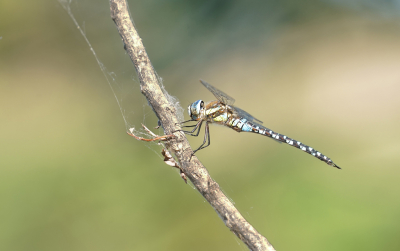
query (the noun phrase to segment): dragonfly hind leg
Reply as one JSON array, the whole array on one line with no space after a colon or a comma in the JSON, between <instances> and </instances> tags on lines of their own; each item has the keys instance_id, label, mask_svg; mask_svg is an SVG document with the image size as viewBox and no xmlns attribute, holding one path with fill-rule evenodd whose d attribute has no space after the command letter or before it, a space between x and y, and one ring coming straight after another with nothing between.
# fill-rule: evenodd
<instances>
[{"instance_id":1,"label":"dragonfly hind leg","mask_svg":"<svg viewBox=\"0 0 400 251\"><path fill-rule=\"evenodd\" d=\"M205 129L205 133L203 142L200 146L200 147L193 151L192 155L190 159L193 157L196 152L209 146L210 145L210 141L209 126L208 121L206 121ZM195 125L183 126L181 127L194 127L194 129L190 131L188 131L180 130L186 134L197 137L199 135L202 124L205 121L201 120L196 124ZM181 123L192 121L194 120L190 120L186 121ZM196 131L197 129L197 133Z\"/></svg>"},{"instance_id":2,"label":"dragonfly hind leg","mask_svg":"<svg viewBox=\"0 0 400 251\"><path fill-rule=\"evenodd\" d=\"M208 122L206 122L205 129L205 133L203 143L199 146L201 147L197 148L194 152L193 150L193 154L198 151L207 147L210 145L210 140L209 127ZM207 145L205 145L207 141L208 138L208 142Z\"/></svg>"}]
</instances>

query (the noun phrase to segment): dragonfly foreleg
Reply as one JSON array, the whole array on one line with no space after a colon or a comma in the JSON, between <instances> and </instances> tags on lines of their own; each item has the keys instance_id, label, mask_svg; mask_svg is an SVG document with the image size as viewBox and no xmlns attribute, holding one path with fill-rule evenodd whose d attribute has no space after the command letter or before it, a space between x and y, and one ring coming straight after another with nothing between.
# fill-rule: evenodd
<instances>
[{"instance_id":1,"label":"dragonfly foreleg","mask_svg":"<svg viewBox=\"0 0 400 251\"><path fill-rule=\"evenodd\" d=\"M194 127L198 124L196 123L195 125L181 126L182 128L185 127Z\"/></svg>"},{"instance_id":2,"label":"dragonfly foreleg","mask_svg":"<svg viewBox=\"0 0 400 251\"><path fill-rule=\"evenodd\" d=\"M195 120L191 119L189 120L177 123L178 124L183 124L188 122L197 121ZM187 127L186 125L185 127Z\"/></svg>"},{"instance_id":3,"label":"dragonfly foreleg","mask_svg":"<svg viewBox=\"0 0 400 251\"><path fill-rule=\"evenodd\" d=\"M186 131L182 130L184 133L192 136L196 136L197 137L199 135L200 131L203 121L204 120L200 120L196 125L194 125L195 128L191 131ZM194 132L197 130L197 131L195 134ZM186 126L189 127L193 127L191 126Z\"/></svg>"}]
</instances>

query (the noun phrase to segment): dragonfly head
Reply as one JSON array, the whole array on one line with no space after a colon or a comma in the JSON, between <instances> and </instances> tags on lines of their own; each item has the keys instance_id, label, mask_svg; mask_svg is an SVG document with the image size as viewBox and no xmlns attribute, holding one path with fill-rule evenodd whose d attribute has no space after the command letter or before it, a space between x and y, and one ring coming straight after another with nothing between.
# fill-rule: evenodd
<instances>
[{"instance_id":1,"label":"dragonfly head","mask_svg":"<svg viewBox=\"0 0 400 251\"><path fill-rule=\"evenodd\" d=\"M203 113L204 115L204 103L202 100L198 100L192 103L192 104L188 106L188 112L190 117L194 120L199 120L202 116Z\"/></svg>"}]
</instances>

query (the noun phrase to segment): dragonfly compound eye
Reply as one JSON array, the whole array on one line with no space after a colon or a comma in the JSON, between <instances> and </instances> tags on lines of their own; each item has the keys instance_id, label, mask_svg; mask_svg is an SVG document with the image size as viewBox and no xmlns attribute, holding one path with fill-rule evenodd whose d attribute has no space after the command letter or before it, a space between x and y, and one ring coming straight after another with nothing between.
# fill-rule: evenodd
<instances>
[{"instance_id":1,"label":"dragonfly compound eye","mask_svg":"<svg viewBox=\"0 0 400 251\"><path fill-rule=\"evenodd\" d=\"M202 100L198 100L196 101L190 105L190 112L189 112L191 116L195 115L199 115L202 108L202 103L204 107L204 102Z\"/></svg>"}]
</instances>

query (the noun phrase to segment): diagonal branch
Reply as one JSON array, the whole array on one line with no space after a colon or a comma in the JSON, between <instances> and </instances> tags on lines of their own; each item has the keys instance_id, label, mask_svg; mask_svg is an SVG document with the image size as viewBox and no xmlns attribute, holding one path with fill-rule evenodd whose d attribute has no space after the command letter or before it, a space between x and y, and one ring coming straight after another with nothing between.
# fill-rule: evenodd
<instances>
[{"instance_id":1,"label":"diagonal branch","mask_svg":"<svg viewBox=\"0 0 400 251\"><path fill-rule=\"evenodd\" d=\"M266 250L270 251L275 250L265 237L260 234L248 223L231 202L223 193L216 182L211 178L206 169L195 156L191 158L193 152L184 134L177 130L181 130L176 114L176 109L168 101L159 85L157 76L150 61L140 38L131 20L125 0L110 0L111 16L116 25L124 44L125 49L129 55L134 65L140 81L141 91L144 94L163 127L166 135L174 134L176 137L171 139L167 144L170 150L174 153L182 167L183 171L197 189L215 210L228 228L252 250Z\"/></svg>"}]
</instances>

